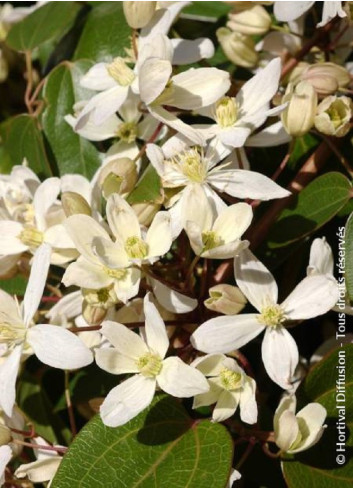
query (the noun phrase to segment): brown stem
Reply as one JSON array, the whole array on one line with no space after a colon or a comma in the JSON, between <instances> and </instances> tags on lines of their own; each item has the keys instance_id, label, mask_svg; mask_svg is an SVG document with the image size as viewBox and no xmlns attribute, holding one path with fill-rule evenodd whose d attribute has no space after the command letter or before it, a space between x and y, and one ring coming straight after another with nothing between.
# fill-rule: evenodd
<instances>
[{"instance_id":1,"label":"brown stem","mask_svg":"<svg viewBox=\"0 0 353 489\"><path fill-rule=\"evenodd\" d=\"M30 114L33 112L31 102L31 94L33 86L33 77L32 58L31 51L25 51L26 73L27 81L24 99L27 109Z\"/></svg>"},{"instance_id":2,"label":"brown stem","mask_svg":"<svg viewBox=\"0 0 353 489\"><path fill-rule=\"evenodd\" d=\"M96 326L76 327L72 327L68 330L74 333L77 333L89 331L98 331L103 327L100 325L94 325ZM184 325L191 325L195 323L191 321L181 320L168 320L164 321L165 326ZM125 326L131 328L137 328L146 326L144 321L137 321L135 322L124 323Z\"/></svg>"},{"instance_id":3,"label":"brown stem","mask_svg":"<svg viewBox=\"0 0 353 489\"><path fill-rule=\"evenodd\" d=\"M134 162L137 162L144 154L146 150L148 144L150 144L154 142L158 136L164 124L161 122L160 122L151 136L148 141L144 144L139 152L135 158L134 157Z\"/></svg>"},{"instance_id":4,"label":"brown stem","mask_svg":"<svg viewBox=\"0 0 353 489\"><path fill-rule=\"evenodd\" d=\"M269 447L268 443L264 443L262 446L262 449L265 454L269 457L275 459L279 458L281 456L282 452L280 449L278 452L272 452Z\"/></svg>"},{"instance_id":5,"label":"brown stem","mask_svg":"<svg viewBox=\"0 0 353 489\"><path fill-rule=\"evenodd\" d=\"M31 448L52 451L54 451L58 453L66 453L68 449L69 448L63 447L59 447L47 445L42 445L31 443L16 439L15 439L11 442L19 445L29 447Z\"/></svg>"}]
</instances>

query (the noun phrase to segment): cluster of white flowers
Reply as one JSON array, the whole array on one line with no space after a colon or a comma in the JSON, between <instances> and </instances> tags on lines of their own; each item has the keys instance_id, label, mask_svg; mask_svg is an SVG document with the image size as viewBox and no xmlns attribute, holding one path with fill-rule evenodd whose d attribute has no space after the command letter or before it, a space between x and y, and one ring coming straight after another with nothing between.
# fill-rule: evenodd
<instances>
[{"instance_id":1,"label":"cluster of white flowers","mask_svg":"<svg viewBox=\"0 0 353 489\"><path fill-rule=\"evenodd\" d=\"M209 39L186 40L168 38L171 26L187 2L149 2L124 2L125 16L134 29L133 46L124 56L100 62L91 67L79 83L93 95L87 100L79 100L65 119L75 132L92 142L115 141L102 157L102 164L91 181L75 174L39 180L25 162L0 178L0 277L7 278L21 271L30 277L22 301L0 290L0 474L16 451L9 428L23 427L25 422L18 419L15 384L21 364L32 354L47 366L67 370L79 369L95 361L101 369L119 376L132 373L111 390L99 408L104 424L115 427L125 424L150 404L157 389L180 398L194 398L193 408L215 405L211 418L216 423L230 418L239 407L241 421L252 425L257 422L256 383L235 352L264 332L261 350L264 367L270 379L287 392L281 401L274 419L275 441L282 452L294 453L309 448L320 438L327 413L320 404L309 404L295 415L296 370L299 362L298 346L289 331L300 322L325 314L334 307L340 294L333 273L332 251L324 238L313 242L307 274L284 301L280 301L276 280L264 264L250 250L251 242L242 238L254 219L252 202L290 197L290 192L262 173L252 171L244 147L281 145L315 127L325 135L345 136L353 110L350 98L337 95L351 80L346 69L333 63L299 63L284 84L280 82L284 59L278 48L300 49L299 20L315 2L275 2L274 13L279 21L288 22L288 30L268 33L272 19L260 2L235 8L227 25L216 33L227 58L254 70L250 79L235 92L229 72L213 67L187 67L214 55L215 48ZM236 285L220 284L210 288L203 319L188 332L191 355L182 356L171 340L180 318L203 306L193 291L195 265L199 259L233 260ZM161 182L161 199L135 205L128 197L138 181L146 163L152 166ZM60 287L60 300L45 314L51 324L43 324L44 314L38 310L46 285L50 293ZM171 270L178 240L182 240L184 253L177 265L195 255L186 276ZM347 15L340 2L324 2L322 26L338 15L344 22ZM27 475L38 483L36 465L43 455L35 462L17 469L16 477ZM43 464L55 470L61 458L55 454ZM252 34L265 35L259 45L248 43ZM254 312L240 313L248 301ZM44 480L50 480L52 471L48 468ZM62 286L54 276L61 272ZM196 115L204 123L192 123Z\"/></svg>"}]
</instances>

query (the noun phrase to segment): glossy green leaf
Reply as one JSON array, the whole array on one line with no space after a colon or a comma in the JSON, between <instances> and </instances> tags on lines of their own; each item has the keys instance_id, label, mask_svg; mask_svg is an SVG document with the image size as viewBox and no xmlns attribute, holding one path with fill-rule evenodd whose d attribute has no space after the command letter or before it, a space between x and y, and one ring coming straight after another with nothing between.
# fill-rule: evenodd
<instances>
[{"instance_id":1,"label":"glossy green leaf","mask_svg":"<svg viewBox=\"0 0 353 489\"><path fill-rule=\"evenodd\" d=\"M4 150L13 165L20 165L26 157L29 167L41 177L47 177L52 176L52 172L48 158L45 149L42 135L38 127L38 123L36 119L29 115L20 115L7 120L0 128L0 133Z\"/></svg>"},{"instance_id":2,"label":"glossy green leaf","mask_svg":"<svg viewBox=\"0 0 353 489\"><path fill-rule=\"evenodd\" d=\"M89 61L81 61L73 64L67 62L60 65L51 72L48 78L44 89L43 96L46 102L46 107L42 121L44 131L56 160L60 175L71 173L78 173L87 177L91 178L99 166L100 161L98 152L92 143L76 134L69 124L64 119L65 115L73 113L74 102L85 99L85 91L80 87L79 82L80 77L88 70L91 65Z\"/></svg>"},{"instance_id":3,"label":"glossy green leaf","mask_svg":"<svg viewBox=\"0 0 353 489\"><path fill-rule=\"evenodd\" d=\"M89 13L80 39L74 55L75 60L86 58L96 62L106 60L110 60L114 57L119 56L126 56L125 48L130 48L130 42L131 30L126 22L123 12L122 2L108 2L102 2Z\"/></svg>"},{"instance_id":4,"label":"glossy green leaf","mask_svg":"<svg viewBox=\"0 0 353 489\"><path fill-rule=\"evenodd\" d=\"M352 456L353 438L353 345L349 344L336 349L313 367L297 392L298 398L301 406L311 402L319 402L326 408L328 415L326 422L328 426L322 438L317 445L307 451L298 454L294 457L289 457L288 461L282 462L282 468L285 479L289 487L340 487L351 488L353 483L353 460ZM345 465L339 465L336 460L337 453L338 432L336 424L339 419L343 428L346 423L346 461ZM340 378L339 365L345 365L345 380L340 385L345 387L345 399L337 397L336 382ZM342 420L343 411L339 411L338 407L344 408L345 424Z\"/></svg>"},{"instance_id":5,"label":"glossy green leaf","mask_svg":"<svg viewBox=\"0 0 353 489\"><path fill-rule=\"evenodd\" d=\"M285 246L298 240L314 232L335 216L338 212L350 199L351 184L347 178L338 172L330 172L317 178L304 189L291 202L287 208L283 210L270 233L268 242L270 248L275 248Z\"/></svg>"},{"instance_id":6,"label":"glossy green leaf","mask_svg":"<svg viewBox=\"0 0 353 489\"><path fill-rule=\"evenodd\" d=\"M21 377L18 383L16 400L19 407L25 414L27 419L34 424L36 433L51 443L62 443L66 444L70 442L71 438L71 432L64 424L60 417L53 413L53 408L50 401L40 383L33 377L29 373L25 372Z\"/></svg>"},{"instance_id":7,"label":"glossy green leaf","mask_svg":"<svg viewBox=\"0 0 353 489\"><path fill-rule=\"evenodd\" d=\"M346 268L345 266L346 274L346 284L348 295L351 301L353 301L353 212L349 217L346 224L345 239L345 248Z\"/></svg>"},{"instance_id":8,"label":"glossy green leaf","mask_svg":"<svg viewBox=\"0 0 353 489\"><path fill-rule=\"evenodd\" d=\"M33 12L11 28L9 35L7 37L6 42L12 49L20 51L32 50L37 47L50 40L56 39L64 34L69 28L73 22L80 8L79 2L67 2L49 2Z\"/></svg>"},{"instance_id":9,"label":"glossy green leaf","mask_svg":"<svg viewBox=\"0 0 353 489\"><path fill-rule=\"evenodd\" d=\"M5 291L10 294L13 295L23 296L25 292L27 283L27 278L22 275L17 275L14 277L0 280L0 289Z\"/></svg>"},{"instance_id":10,"label":"glossy green leaf","mask_svg":"<svg viewBox=\"0 0 353 489\"><path fill-rule=\"evenodd\" d=\"M228 14L231 9L231 5L228 5L224 2L218 2L214 1L210 2L204 1L200 1L196 2L192 2L187 8L183 9L182 13L189 15L197 16L205 18L218 19Z\"/></svg>"},{"instance_id":11,"label":"glossy green leaf","mask_svg":"<svg viewBox=\"0 0 353 489\"><path fill-rule=\"evenodd\" d=\"M166 396L157 396L149 408L125 425L116 429L105 427L98 415L89 422L75 439L64 458L52 483L52 487L225 487L230 473L232 458L232 441L225 427L206 420L196 422L190 419L179 401Z\"/></svg>"},{"instance_id":12,"label":"glossy green leaf","mask_svg":"<svg viewBox=\"0 0 353 489\"><path fill-rule=\"evenodd\" d=\"M128 198L129 203L133 204L135 203L150 202L161 203L163 199L161 183L160 178L153 166L149 165L146 169L133 191L130 194Z\"/></svg>"}]
</instances>

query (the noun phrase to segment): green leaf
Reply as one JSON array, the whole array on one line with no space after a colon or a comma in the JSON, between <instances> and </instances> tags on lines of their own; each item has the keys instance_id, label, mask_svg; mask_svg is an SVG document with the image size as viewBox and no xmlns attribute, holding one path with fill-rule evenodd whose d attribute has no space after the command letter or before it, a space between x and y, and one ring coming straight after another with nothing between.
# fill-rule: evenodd
<instances>
[{"instance_id":1,"label":"green leaf","mask_svg":"<svg viewBox=\"0 0 353 489\"><path fill-rule=\"evenodd\" d=\"M5 153L7 153L13 165L20 165L26 157L30 168L41 177L48 177L52 176L52 171L46 154L42 135L39 129L37 120L31 116L23 114L9 119L0 126L0 134Z\"/></svg>"},{"instance_id":2,"label":"green leaf","mask_svg":"<svg viewBox=\"0 0 353 489\"><path fill-rule=\"evenodd\" d=\"M312 134L308 133L303 136L295 138L293 149L290 158L288 162L288 168L294 169L298 167L302 162L308 158L310 152L318 145L319 141L318 137Z\"/></svg>"},{"instance_id":3,"label":"green leaf","mask_svg":"<svg viewBox=\"0 0 353 489\"><path fill-rule=\"evenodd\" d=\"M231 10L231 6L224 2L219 2L213 1L209 2L205 1L198 1L193 3L181 11L183 13L189 15L197 16L205 18L218 19L228 14Z\"/></svg>"},{"instance_id":4,"label":"green leaf","mask_svg":"<svg viewBox=\"0 0 353 489\"><path fill-rule=\"evenodd\" d=\"M191 420L178 400L163 395L156 397L149 408L125 425L115 429L104 426L99 416L95 416L82 430L76 438L64 458L52 483L52 487L225 487L230 473L232 458L232 441L225 427L207 420L197 421Z\"/></svg>"},{"instance_id":5,"label":"green leaf","mask_svg":"<svg viewBox=\"0 0 353 489\"><path fill-rule=\"evenodd\" d=\"M10 32L6 39L6 43L13 49L19 51L31 50L52 39L56 39L65 33L73 22L80 8L79 3L73 2L49 2L33 12L11 28Z\"/></svg>"},{"instance_id":6,"label":"green leaf","mask_svg":"<svg viewBox=\"0 0 353 489\"><path fill-rule=\"evenodd\" d=\"M41 384L32 376L25 371L18 382L17 391L17 403L20 408L25 414L28 419L34 424L36 433L53 444L58 443L68 444L71 439L71 432L64 424L59 416L53 413L53 408Z\"/></svg>"},{"instance_id":7,"label":"green leaf","mask_svg":"<svg viewBox=\"0 0 353 489\"><path fill-rule=\"evenodd\" d=\"M149 165L141 177L134 190L130 194L127 201L131 204L137 203L148 202L161 203L163 200L162 190L160 178L153 166Z\"/></svg>"},{"instance_id":8,"label":"green leaf","mask_svg":"<svg viewBox=\"0 0 353 489\"><path fill-rule=\"evenodd\" d=\"M338 172L330 172L317 178L296 196L294 203L292 199L289 207L283 210L270 233L268 242L270 248L276 248L285 246L298 240L312 233L331 220L348 201L350 199L351 185L348 179Z\"/></svg>"},{"instance_id":9,"label":"green leaf","mask_svg":"<svg viewBox=\"0 0 353 489\"><path fill-rule=\"evenodd\" d=\"M123 9L122 2L102 2L89 13L80 39L74 55L75 60L86 58L96 62L100 61L109 60L117 56L126 56L125 48L130 47L130 40L131 30L125 20Z\"/></svg>"},{"instance_id":10,"label":"green leaf","mask_svg":"<svg viewBox=\"0 0 353 489\"><path fill-rule=\"evenodd\" d=\"M353 344L348 344L335 350L314 366L297 392L298 398L301 406L311 402L319 402L327 409L328 417L326 421L327 427L321 440L312 448L305 452L300 453L282 464L282 468L285 479L289 487L342 487L351 488L353 483L353 459L351 455L353 443ZM346 464L341 466L336 462L338 435L336 424L339 414L343 414L337 407L345 407L346 437ZM339 371L336 367L341 364L343 357L345 366L345 398L344 402L338 400L336 388L336 382L339 378Z\"/></svg>"},{"instance_id":11,"label":"green leaf","mask_svg":"<svg viewBox=\"0 0 353 489\"><path fill-rule=\"evenodd\" d=\"M353 212L349 217L346 224L345 237L345 259L346 285L349 298L352 302L353 298Z\"/></svg>"},{"instance_id":12,"label":"green leaf","mask_svg":"<svg viewBox=\"0 0 353 489\"><path fill-rule=\"evenodd\" d=\"M22 275L17 275L17 276L6 279L1 279L0 282L0 289L3 290L12 295L16 295L23 296L25 292L27 284L27 278Z\"/></svg>"},{"instance_id":13,"label":"green leaf","mask_svg":"<svg viewBox=\"0 0 353 489\"><path fill-rule=\"evenodd\" d=\"M89 61L81 61L73 64L65 62L54 69L50 74L45 85L43 95L47 105L42 120L44 131L56 160L60 175L68 173L78 173L90 179L100 165L99 153L92 143L76 134L69 124L64 119L65 115L72 113L75 102L84 99L84 92L79 84L80 77L88 70L91 65Z\"/></svg>"}]
</instances>

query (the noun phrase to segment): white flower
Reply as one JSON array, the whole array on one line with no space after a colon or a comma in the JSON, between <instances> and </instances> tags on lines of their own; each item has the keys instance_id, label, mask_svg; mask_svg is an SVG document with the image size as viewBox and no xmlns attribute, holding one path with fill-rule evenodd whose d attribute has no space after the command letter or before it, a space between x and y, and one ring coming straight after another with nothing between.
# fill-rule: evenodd
<instances>
[{"instance_id":1,"label":"white flower","mask_svg":"<svg viewBox=\"0 0 353 489\"><path fill-rule=\"evenodd\" d=\"M278 290L277 285L272 275L266 267L253 255L249 249L245 249L235 259L235 276L238 286L258 313L219 317L207 321L199 327L191 337L192 344L199 350L208 353L226 353L242 347L265 330L265 334L262 345L262 356L265 368L271 379L284 389L291 389L291 381L299 358L297 345L285 326L285 321L295 321L313 318L323 314L330 310L337 301L338 297L338 289L336 281L328 276L320 275L307 277L301 281L283 303L278 304Z\"/></svg>"},{"instance_id":2,"label":"white flower","mask_svg":"<svg viewBox=\"0 0 353 489\"><path fill-rule=\"evenodd\" d=\"M116 375L131 373L136 374L112 389L101 406L100 413L105 425L115 427L126 423L137 415L151 403L157 386L164 391L173 396L180 397L189 397L206 392L209 388L205 377L197 370L186 364L178 357L165 358L169 346L169 342L164 323L159 313L147 294L144 299L145 329L140 336L121 324L108 321L103 322L102 333L110 341L114 348L96 350L96 360L98 365L105 370Z\"/></svg>"},{"instance_id":3,"label":"white flower","mask_svg":"<svg viewBox=\"0 0 353 489\"><path fill-rule=\"evenodd\" d=\"M12 457L12 453L11 448L7 445L2 445L4 446L0 446L0 486L1 488L5 481L5 472L7 464L9 463Z\"/></svg>"},{"instance_id":4,"label":"white flower","mask_svg":"<svg viewBox=\"0 0 353 489\"><path fill-rule=\"evenodd\" d=\"M278 21L289 22L297 19L305 14L315 3L315 1L276 1L274 4L274 13ZM341 1L324 1L323 4L322 21L316 25L317 27L321 27L325 25L338 15L338 16L342 18L347 16L346 12L343 10Z\"/></svg>"},{"instance_id":5,"label":"white flower","mask_svg":"<svg viewBox=\"0 0 353 489\"><path fill-rule=\"evenodd\" d=\"M15 385L22 353L29 348L43 363L55 368L68 369L76 369L89 364L93 359L91 353L74 334L60 327L47 324L32 325L32 321L40 303L46 280L50 262L51 249L49 245L43 244L38 249L34 255L31 272L21 309L19 309L18 303L6 292L0 291L1 304L0 309L0 342L6 345L8 349L5 360L0 366L0 406L7 415L11 416L15 400Z\"/></svg>"},{"instance_id":6,"label":"white flower","mask_svg":"<svg viewBox=\"0 0 353 489\"><path fill-rule=\"evenodd\" d=\"M208 392L195 396L193 407L195 409L199 407L206 406L216 403L212 416L212 421L219 422L226 420L234 414L239 404L240 408L240 417L242 421L251 424L257 423L257 406L255 397L256 387L256 383L251 377L247 376L234 359L228 358L224 355L220 354L210 354L196 359L191 365L196 368L206 376L209 383L210 389Z\"/></svg>"},{"instance_id":7,"label":"white flower","mask_svg":"<svg viewBox=\"0 0 353 489\"><path fill-rule=\"evenodd\" d=\"M302 409L296 414L296 398L293 394L292 396L286 395L281 400L274 417L274 422L275 442L282 451L286 453L297 453L309 449L319 441L323 433L325 427L324 422L327 415L326 409L320 403L310 403Z\"/></svg>"},{"instance_id":8,"label":"white flower","mask_svg":"<svg viewBox=\"0 0 353 489\"><path fill-rule=\"evenodd\" d=\"M218 215L213 208L202 186L196 184L190 191L188 201L185 206L183 214L183 219L185 222L185 229L190 241L191 246L195 254L205 258L222 259L232 258L243 248L247 246L248 242L239 240L249 226L251 222L253 214L251 206L245 203L238 203L225 208L220 211Z\"/></svg>"},{"instance_id":9,"label":"white flower","mask_svg":"<svg viewBox=\"0 0 353 489\"><path fill-rule=\"evenodd\" d=\"M259 127L266 121L267 117L279 114L283 110L284 105L270 109L270 103L272 99L277 92L281 73L281 61L279 57L271 61L265 68L261 70L241 87L236 97L224 97L219 100L213 105L199 111L203 115L215 120L215 124L202 124L202 134L208 139L215 137L226 147L236 148L244 146L246 141L254 130Z\"/></svg>"}]
</instances>

